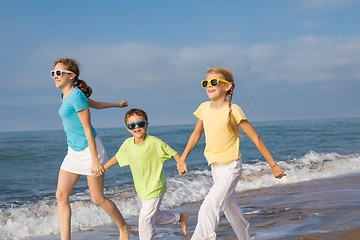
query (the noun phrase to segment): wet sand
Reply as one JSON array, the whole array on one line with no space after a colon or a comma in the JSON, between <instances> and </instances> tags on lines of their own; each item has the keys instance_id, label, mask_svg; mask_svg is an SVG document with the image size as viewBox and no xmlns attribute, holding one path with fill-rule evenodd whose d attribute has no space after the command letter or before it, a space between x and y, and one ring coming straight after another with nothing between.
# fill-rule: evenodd
<instances>
[{"instance_id":1,"label":"wet sand","mask_svg":"<svg viewBox=\"0 0 360 240\"><path fill-rule=\"evenodd\" d=\"M257 212L254 214L246 214L247 219L249 220L251 225L250 230L255 239L351 239L351 237L356 237L360 240L360 235L356 235L360 227L360 173L355 175L324 179L296 184L282 186L245 192L239 200L242 205L245 213Z\"/></svg>"},{"instance_id":2,"label":"wet sand","mask_svg":"<svg viewBox=\"0 0 360 240\"><path fill-rule=\"evenodd\" d=\"M250 233L255 240L296 239L311 240L315 239L334 240L360 240L360 174L323 179L295 184L272 187L246 191L239 194L239 203L242 208L246 218L250 223ZM117 229L113 223L95 228L73 233L71 238L75 240L104 239L118 239ZM180 225L173 225L156 228L156 239L191 239L182 235ZM195 202L180 206L171 210L180 211L185 211L189 212L188 233L193 233L197 220L197 213L201 202ZM217 239L232 240L236 238L226 218L222 217L217 232ZM138 239L137 228L137 219L126 219L132 226L131 239ZM35 240L60 239L59 235L31 238Z\"/></svg>"}]
</instances>

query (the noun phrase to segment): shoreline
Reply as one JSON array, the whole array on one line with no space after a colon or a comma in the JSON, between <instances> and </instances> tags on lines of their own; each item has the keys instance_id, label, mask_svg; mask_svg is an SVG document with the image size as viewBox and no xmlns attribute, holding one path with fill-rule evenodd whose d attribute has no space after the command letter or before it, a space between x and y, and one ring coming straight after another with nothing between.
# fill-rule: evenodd
<instances>
[{"instance_id":1,"label":"shoreline","mask_svg":"<svg viewBox=\"0 0 360 240\"><path fill-rule=\"evenodd\" d=\"M319 179L295 184L291 184L253 190L248 190L238 194L239 203L247 219L250 223L250 233L253 239L264 240L273 240L277 239L326 240L339 239L350 240L359 239L360 233L360 185L360 173L356 174L340 176L341 177ZM171 209L171 211L184 212L189 212L188 227L188 237L182 236L181 225L161 226L156 228L156 239L190 239L197 221L197 213L201 202L191 202ZM72 233L72 239L76 240L101 239L118 239L118 232L115 224L108 224ZM226 240L234 239L234 234L225 217L221 217L217 231L217 239ZM137 218L125 219L132 227L130 239L138 239L137 232ZM28 238L34 240L47 240L59 238L59 234L45 237Z\"/></svg>"},{"instance_id":2,"label":"shoreline","mask_svg":"<svg viewBox=\"0 0 360 240\"><path fill-rule=\"evenodd\" d=\"M318 179L300 183L261 189L246 192L241 195L246 203L244 207L252 209L254 205L261 211L253 216L245 215L250 222L250 229L251 235L258 239L337 239L359 239L358 235L360 228L360 173L357 174L338 176L339 177ZM260 208L271 204L273 205L264 209ZM250 203L250 199L255 200Z\"/></svg>"}]
</instances>

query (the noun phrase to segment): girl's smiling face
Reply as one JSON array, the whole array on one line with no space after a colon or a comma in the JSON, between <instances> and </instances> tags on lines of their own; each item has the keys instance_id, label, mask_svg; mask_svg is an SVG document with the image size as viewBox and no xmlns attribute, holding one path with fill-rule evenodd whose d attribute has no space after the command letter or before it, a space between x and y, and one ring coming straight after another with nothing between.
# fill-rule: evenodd
<instances>
[{"instance_id":1,"label":"girl's smiling face","mask_svg":"<svg viewBox=\"0 0 360 240\"><path fill-rule=\"evenodd\" d=\"M127 130L133 135L135 143L136 144L140 144L145 140L147 128L148 128L148 123L145 124L147 125L144 128L140 128L137 124L136 126L133 130L129 130L127 127ZM135 123L143 120L147 120L142 116L139 116L139 115L134 114L127 118L126 124L133 123Z\"/></svg>"},{"instance_id":2,"label":"girl's smiling face","mask_svg":"<svg viewBox=\"0 0 360 240\"><path fill-rule=\"evenodd\" d=\"M53 79L55 83L56 88L64 89L64 87L68 86L72 86L74 81L74 73L67 73L63 72L61 76L54 75ZM65 65L61 63L57 63L54 68L54 70L58 70L59 69L63 70L67 70L66 66Z\"/></svg>"},{"instance_id":3,"label":"girl's smiling face","mask_svg":"<svg viewBox=\"0 0 360 240\"><path fill-rule=\"evenodd\" d=\"M231 87L231 83L227 83L219 82L219 85L215 87L214 87L209 84L206 88L206 92L210 100L211 99L212 101L221 100L225 100L225 98L227 94ZM208 73L206 79L209 80L216 78L220 79L224 79L224 77L222 74L218 73Z\"/></svg>"}]
</instances>

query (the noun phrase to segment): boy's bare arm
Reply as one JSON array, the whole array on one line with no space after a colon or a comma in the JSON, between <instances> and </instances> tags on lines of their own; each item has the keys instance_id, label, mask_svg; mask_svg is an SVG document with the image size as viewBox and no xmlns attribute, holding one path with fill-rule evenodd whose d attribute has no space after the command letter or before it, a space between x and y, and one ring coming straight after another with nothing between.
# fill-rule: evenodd
<instances>
[{"instance_id":1,"label":"boy's bare arm","mask_svg":"<svg viewBox=\"0 0 360 240\"><path fill-rule=\"evenodd\" d=\"M117 163L118 163L116 156L114 156L103 166L104 170L104 171L108 170L108 169Z\"/></svg>"},{"instance_id":2,"label":"boy's bare arm","mask_svg":"<svg viewBox=\"0 0 360 240\"><path fill-rule=\"evenodd\" d=\"M177 167L179 174L179 175L188 174L187 165L185 160L182 160L179 153L177 153L172 157L175 159L177 163Z\"/></svg>"}]
</instances>

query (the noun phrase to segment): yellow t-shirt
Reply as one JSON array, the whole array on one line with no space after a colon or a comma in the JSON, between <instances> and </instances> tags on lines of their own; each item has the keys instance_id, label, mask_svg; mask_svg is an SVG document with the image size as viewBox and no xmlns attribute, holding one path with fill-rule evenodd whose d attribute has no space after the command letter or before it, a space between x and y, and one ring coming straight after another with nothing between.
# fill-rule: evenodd
<instances>
[{"instance_id":1,"label":"yellow t-shirt","mask_svg":"<svg viewBox=\"0 0 360 240\"><path fill-rule=\"evenodd\" d=\"M210 101L202 103L194 113L197 118L203 121L205 136L206 145L204 153L209 165L213 163L227 164L240 158L241 157L241 153L239 149L239 138L232 134L228 127L228 117L229 109L227 105L220 109L212 109L210 106ZM241 108L237 104L232 103L232 113L234 116L236 123L239 124L243 120L247 120Z\"/></svg>"}]
</instances>

